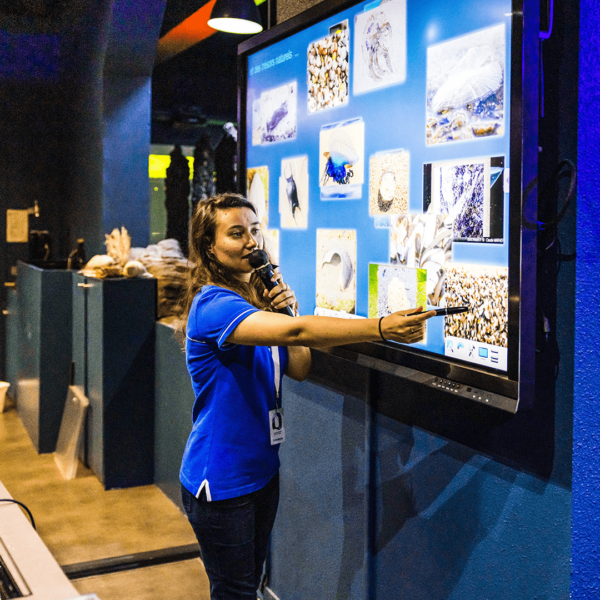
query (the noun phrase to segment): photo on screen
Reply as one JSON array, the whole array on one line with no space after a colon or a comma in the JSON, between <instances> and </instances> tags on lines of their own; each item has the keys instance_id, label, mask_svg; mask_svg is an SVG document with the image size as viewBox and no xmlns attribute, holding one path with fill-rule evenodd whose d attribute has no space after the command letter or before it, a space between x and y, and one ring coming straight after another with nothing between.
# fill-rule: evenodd
<instances>
[{"instance_id":1,"label":"photo on screen","mask_svg":"<svg viewBox=\"0 0 600 600\"><path fill-rule=\"evenodd\" d=\"M346 104L349 96L349 46L350 42L348 22L344 21L336 26L335 30L328 35L309 44L307 51L307 78L308 100L308 112L312 113Z\"/></svg>"},{"instance_id":2,"label":"photo on screen","mask_svg":"<svg viewBox=\"0 0 600 600\"><path fill-rule=\"evenodd\" d=\"M421 268L427 271L426 286L426 300L428 305L435 306L443 306L445 301L445 279L446 267L452 258L452 239L451 222L444 216L427 213L402 215L392 219L392 226L390 230L390 263L411 268Z\"/></svg>"},{"instance_id":3,"label":"photo on screen","mask_svg":"<svg viewBox=\"0 0 600 600\"><path fill-rule=\"evenodd\" d=\"M281 164L281 175L279 179L279 209L282 228L307 228L309 206L308 197L308 156L304 156L282 159Z\"/></svg>"},{"instance_id":4,"label":"photo on screen","mask_svg":"<svg viewBox=\"0 0 600 600\"><path fill-rule=\"evenodd\" d=\"M260 100L259 98L252 102L252 146L260 145L262 142L262 127L260 107Z\"/></svg>"},{"instance_id":5,"label":"photo on screen","mask_svg":"<svg viewBox=\"0 0 600 600\"><path fill-rule=\"evenodd\" d=\"M499 243L503 242L504 212L504 191L503 187L504 157L486 157L477 159L464 159L434 163L424 165L423 206L424 212L446 215L452 222L452 235L455 241Z\"/></svg>"},{"instance_id":6,"label":"photo on screen","mask_svg":"<svg viewBox=\"0 0 600 600\"><path fill-rule=\"evenodd\" d=\"M256 210L261 228L264 229L268 226L268 201L269 179L269 172L267 166L259 166L261 167L248 168L246 173L247 185L247 198L252 203Z\"/></svg>"},{"instance_id":7,"label":"photo on screen","mask_svg":"<svg viewBox=\"0 0 600 600\"><path fill-rule=\"evenodd\" d=\"M297 82L293 81L284 85L262 92L258 109L253 102L253 118L257 111L260 115L260 127L261 133L260 144L264 144L296 138L297 132Z\"/></svg>"},{"instance_id":8,"label":"photo on screen","mask_svg":"<svg viewBox=\"0 0 600 600\"><path fill-rule=\"evenodd\" d=\"M409 155L407 151L401 150L387 153L379 153L370 157L369 164L369 212L370 216L381 215L407 214L408 210L409 184Z\"/></svg>"},{"instance_id":9,"label":"photo on screen","mask_svg":"<svg viewBox=\"0 0 600 600\"><path fill-rule=\"evenodd\" d=\"M459 338L505 348L508 344L508 267L492 267L476 265L459 265L453 264L446 267L446 306L470 306L469 312L445 317L444 333L445 337Z\"/></svg>"},{"instance_id":10,"label":"photo on screen","mask_svg":"<svg viewBox=\"0 0 600 600\"><path fill-rule=\"evenodd\" d=\"M353 87L354 95L391 85L402 83L406 80L406 57L407 49L406 26L406 0L391 0L372 9L356 15L354 19L355 26L354 57Z\"/></svg>"},{"instance_id":11,"label":"photo on screen","mask_svg":"<svg viewBox=\"0 0 600 600\"><path fill-rule=\"evenodd\" d=\"M420 306L426 308L426 280L427 274L424 269L416 268L410 268L383 264L369 263L369 305L368 314L369 318L385 317L395 312Z\"/></svg>"},{"instance_id":12,"label":"photo on screen","mask_svg":"<svg viewBox=\"0 0 600 600\"><path fill-rule=\"evenodd\" d=\"M505 41L505 25L501 24L431 46L427 50L426 135L427 145L482 138L504 134Z\"/></svg>"},{"instance_id":13,"label":"photo on screen","mask_svg":"<svg viewBox=\"0 0 600 600\"><path fill-rule=\"evenodd\" d=\"M262 232L265 245L265 248L268 253L271 260L269 261L273 264L280 265L280 233L278 229L263 229Z\"/></svg>"},{"instance_id":14,"label":"photo on screen","mask_svg":"<svg viewBox=\"0 0 600 600\"><path fill-rule=\"evenodd\" d=\"M316 290L316 307L351 314L356 314L356 271L357 243L356 230L317 229L317 267Z\"/></svg>"},{"instance_id":15,"label":"photo on screen","mask_svg":"<svg viewBox=\"0 0 600 600\"><path fill-rule=\"evenodd\" d=\"M321 200L334 200L357 199L362 198L362 185L364 181L364 149L365 129L362 117L350 120L322 126L320 131L319 156L319 161Z\"/></svg>"}]
</instances>

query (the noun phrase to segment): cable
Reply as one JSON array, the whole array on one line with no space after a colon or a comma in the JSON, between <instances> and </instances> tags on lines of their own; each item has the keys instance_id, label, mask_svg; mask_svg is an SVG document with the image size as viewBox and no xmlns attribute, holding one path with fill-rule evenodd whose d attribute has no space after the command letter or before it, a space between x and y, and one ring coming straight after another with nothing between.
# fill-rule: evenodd
<instances>
[{"instance_id":1,"label":"cable","mask_svg":"<svg viewBox=\"0 0 600 600\"><path fill-rule=\"evenodd\" d=\"M559 164L555 170L550 181L539 196L544 197L547 191L547 187L552 180L556 179L560 179L565 176L562 168L567 167L570 172L570 183L568 192L562 207L556 216L545 222L539 221L533 223L525 218L525 208L527 199L529 195L537 185L538 181L537 177L532 180L527 186L524 191L522 209L522 216L523 224L526 228L544 231L550 229L554 229L564 217L574 195L577 179L577 171L573 163L569 159L564 159Z\"/></svg>"},{"instance_id":2,"label":"cable","mask_svg":"<svg viewBox=\"0 0 600 600\"><path fill-rule=\"evenodd\" d=\"M24 504L16 500L12 499L4 499L0 498L0 502L4 502L13 503L18 505L24 509L27 513L31 521L34 530L36 530L36 527L34 519L31 512L28 507Z\"/></svg>"}]
</instances>

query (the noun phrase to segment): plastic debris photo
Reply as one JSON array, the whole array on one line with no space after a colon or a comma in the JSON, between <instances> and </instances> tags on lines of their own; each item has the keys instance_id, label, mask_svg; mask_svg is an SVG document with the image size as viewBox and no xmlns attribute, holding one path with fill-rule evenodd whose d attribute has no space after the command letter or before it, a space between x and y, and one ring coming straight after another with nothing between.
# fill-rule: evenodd
<instances>
[{"instance_id":1,"label":"plastic debris photo","mask_svg":"<svg viewBox=\"0 0 600 600\"><path fill-rule=\"evenodd\" d=\"M309 207L308 200L308 156L304 156L282 159L281 164L281 175L279 179L279 209L282 228L307 228Z\"/></svg>"},{"instance_id":2,"label":"plastic debris photo","mask_svg":"<svg viewBox=\"0 0 600 600\"><path fill-rule=\"evenodd\" d=\"M504 134L505 39L505 25L501 25L488 28L429 47L427 51L426 138L428 145L480 138Z\"/></svg>"},{"instance_id":3,"label":"plastic debris photo","mask_svg":"<svg viewBox=\"0 0 600 600\"><path fill-rule=\"evenodd\" d=\"M394 152L377 154L370 157L369 164L369 212L370 216L392 214L404 214L408 213L409 183L409 153L401 150Z\"/></svg>"},{"instance_id":4,"label":"plastic debris photo","mask_svg":"<svg viewBox=\"0 0 600 600\"><path fill-rule=\"evenodd\" d=\"M353 90L356 95L383 87L404 82L406 78L406 60L407 50L406 27L406 0L391 0L363 13L356 15L354 20L355 24Z\"/></svg>"},{"instance_id":5,"label":"plastic debris photo","mask_svg":"<svg viewBox=\"0 0 600 600\"><path fill-rule=\"evenodd\" d=\"M426 302L432 306L445 306L445 280L446 266L452 256L452 222L449 218L442 215L426 214L416 214L393 217L390 233L390 260L392 264L402 265L411 268L421 268L426 270Z\"/></svg>"},{"instance_id":6,"label":"plastic debris photo","mask_svg":"<svg viewBox=\"0 0 600 600\"><path fill-rule=\"evenodd\" d=\"M307 51L307 78L308 100L308 112L312 113L346 104L349 96L349 31L347 21L341 23L328 35L309 44Z\"/></svg>"},{"instance_id":7,"label":"plastic debris photo","mask_svg":"<svg viewBox=\"0 0 600 600\"><path fill-rule=\"evenodd\" d=\"M317 267L316 290L316 307L355 315L356 309L356 268L357 244L356 231L349 230L317 229Z\"/></svg>"},{"instance_id":8,"label":"plastic debris photo","mask_svg":"<svg viewBox=\"0 0 600 600\"><path fill-rule=\"evenodd\" d=\"M448 265L446 277L446 286L447 306L470 306L469 312L445 317L444 335L507 348L508 324L508 267L487 267L475 265Z\"/></svg>"},{"instance_id":9,"label":"plastic debris photo","mask_svg":"<svg viewBox=\"0 0 600 600\"><path fill-rule=\"evenodd\" d=\"M253 145L258 145L296 138L297 132L297 82L292 82L261 93L260 101L254 101L252 106L253 122ZM260 126L260 138L257 130Z\"/></svg>"},{"instance_id":10,"label":"plastic debris photo","mask_svg":"<svg viewBox=\"0 0 600 600\"><path fill-rule=\"evenodd\" d=\"M364 181L364 149L365 129L362 117L350 120L322 126L320 133L319 169L320 175L321 200L333 200L358 199L362 197L362 185Z\"/></svg>"},{"instance_id":11,"label":"plastic debris photo","mask_svg":"<svg viewBox=\"0 0 600 600\"><path fill-rule=\"evenodd\" d=\"M247 169L246 177L247 181L247 197L256 209L259 222L262 229L265 229L268 225L268 204L269 174L268 167L263 166Z\"/></svg>"}]
</instances>

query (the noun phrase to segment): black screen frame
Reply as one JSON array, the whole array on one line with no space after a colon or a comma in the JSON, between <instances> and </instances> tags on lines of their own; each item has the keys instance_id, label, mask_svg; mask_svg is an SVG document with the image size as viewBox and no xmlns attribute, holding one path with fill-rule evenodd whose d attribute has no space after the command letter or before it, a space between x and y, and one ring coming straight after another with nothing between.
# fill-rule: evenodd
<instances>
[{"instance_id":1,"label":"black screen frame","mask_svg":"<svg viewBox=\"0 0 600 600\"><path fill-rule=\"evenodd\" d=\"M515 401L514 412L520 407L531 405L533 397L535 362L535 306L536 242L535 233L525 227L522 213L524 181L529 181L537 175L537 84L524 87L524 77L537 81L539 16L533 6L527 6L524 14L523 0L512 0L511 57L510 152L509 193L509 250L508 367L506 372L472 365L463 361L392 343L377 342L348 345L328 352L347 358L348 353L367 356L382 361L493 392ZM246 98L247 88L248 56L357 4L363 0L327 0L280 24L240 44L238 48L238 180L240 189L246 180L247 110ZM535 222L537 214L536 198L529 198L527 220ZM525 31L524 20L529 24Z\"/></svg>"}]
</instances>

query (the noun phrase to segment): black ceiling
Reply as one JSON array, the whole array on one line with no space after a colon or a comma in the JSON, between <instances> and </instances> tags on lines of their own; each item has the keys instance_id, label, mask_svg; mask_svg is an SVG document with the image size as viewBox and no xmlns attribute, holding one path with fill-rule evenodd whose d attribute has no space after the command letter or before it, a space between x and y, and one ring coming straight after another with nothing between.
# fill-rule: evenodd
<instances>
[{"instance_id":1,"label":"black ceiling","mask_svg":"<svg viewBox=\"0 0 600 600\"><path fill-rule=\"evenodd\" d=\"M153 73L152 92L152 108L153 112L152 139L154 143L195 143L202 131L202 123L220 123L237 120L237 45L251 36L218 32L165 62L155 66ZM167 0L160 36L163 36L206 3L202 0ZM268 3L264 2L259 8L264 26L266 26ZM275 16L275 1L271 0L271 14Z\"/></svg>"}]
</instances>

